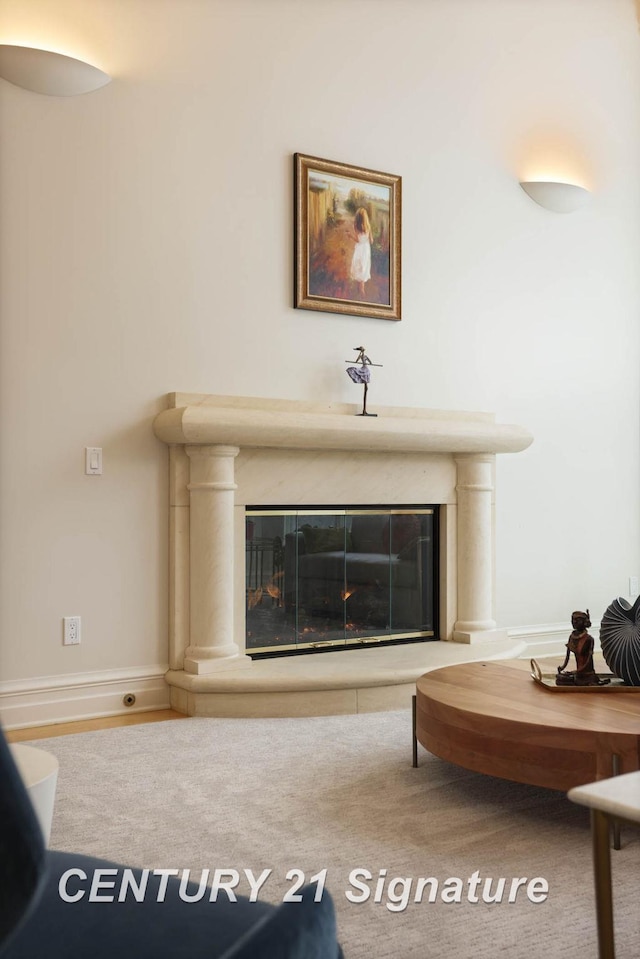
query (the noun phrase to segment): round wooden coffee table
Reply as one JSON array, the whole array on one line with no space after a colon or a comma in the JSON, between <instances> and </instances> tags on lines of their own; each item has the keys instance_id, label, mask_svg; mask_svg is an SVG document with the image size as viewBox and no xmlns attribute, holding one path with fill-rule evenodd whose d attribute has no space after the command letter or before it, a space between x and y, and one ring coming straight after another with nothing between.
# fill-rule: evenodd
<instances>
[{"instance_id":1,"label":"round wooden coffee table","mask_svg":"<svg viewBox=\"0 0 640 959\"><path fill-rule=\"evenodd\" d=\"M547 689L535 683L527 670L494 662L481 662L444 667L427 673L417 680L415 711L415 736L425 749L441 758L478 772L515 781L564 791L603 778L640 769L640 692L567 691Z\"/></svg>"}]
</instances>

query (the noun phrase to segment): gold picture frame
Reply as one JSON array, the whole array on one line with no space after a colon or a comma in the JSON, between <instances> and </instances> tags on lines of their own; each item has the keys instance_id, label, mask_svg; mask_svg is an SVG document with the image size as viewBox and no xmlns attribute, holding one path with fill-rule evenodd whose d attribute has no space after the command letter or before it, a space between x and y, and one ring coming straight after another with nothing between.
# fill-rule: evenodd
<instances>
[{"instance_id":1,"label":"gold picture frame","mask_svg":"<svg viewBox=\"0 0 640 959\"><path fill-rule=\"evenodd\" d=\"M296 308L393 320L401 320L401 177L360 167L296 153L294 159L295 201L295 253L294 304Z\"/></svg>"}]
</instances>

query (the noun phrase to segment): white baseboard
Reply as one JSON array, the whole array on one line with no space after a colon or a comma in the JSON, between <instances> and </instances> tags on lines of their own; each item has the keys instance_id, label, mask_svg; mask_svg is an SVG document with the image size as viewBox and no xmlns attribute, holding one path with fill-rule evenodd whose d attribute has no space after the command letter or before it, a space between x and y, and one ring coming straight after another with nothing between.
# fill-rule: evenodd
<instances>
[{"instance_id":1,"label":"white baseboard","mask_svg":"<svg viewBox=\"0 0 640 959\"><path fill-rule=\"evenodd\" d=\"M526 649L518 658L554 656L564 657L566 650L566 646L571 630L571 624L561 623L563 624L545 624L537 626L513 627L507 630L509 638L518 640L526 644ZM600 650L599 635L599 623L593 623L589 630L594 638L596 651Z\"/></svg>"},{"instance_id":2,"label":"white baseboard","mask_svg":"<svg viewBox=\"0 0 640 959\"><path fill-rule=\"evenodd\" d=\"M164 678L168 665L107 670L87 673L0 682L0 720L5 729L12 729L138 712L170 708L170 692ZM135 695L135 704L128 708L122 700L129 694Z\"/></svg>"}]
</instances>

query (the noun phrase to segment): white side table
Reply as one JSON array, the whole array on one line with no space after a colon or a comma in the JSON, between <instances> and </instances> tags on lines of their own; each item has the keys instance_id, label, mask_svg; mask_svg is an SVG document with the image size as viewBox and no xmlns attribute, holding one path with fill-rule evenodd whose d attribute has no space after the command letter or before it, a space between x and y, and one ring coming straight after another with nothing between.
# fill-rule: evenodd
<instances>
[{"instance_id":1,"label":"white side table","mask_svg":"<svg viewBox=\"0 0 640 959\"><path fill-rule=\"evenodd\" d=\"M49 843L53 814L59 764L57 759L49 753L41 749L20 743L9 744L12 755L28 792L43 833L46 846Z\"/></svg>"},{"instance_id":2,"label":"white side table","mask_svg":"<svg viewBox=\"0 0 640 959\"><path fill-rule=\"evenodd\" d=\"M611 823L623 822L640 823L640 771L635 771L571 789L567 795L570 800L590 808L591 816L598 938L600 959L615 959L612 891L609 836Z\"/></svg>"}]
</instances>

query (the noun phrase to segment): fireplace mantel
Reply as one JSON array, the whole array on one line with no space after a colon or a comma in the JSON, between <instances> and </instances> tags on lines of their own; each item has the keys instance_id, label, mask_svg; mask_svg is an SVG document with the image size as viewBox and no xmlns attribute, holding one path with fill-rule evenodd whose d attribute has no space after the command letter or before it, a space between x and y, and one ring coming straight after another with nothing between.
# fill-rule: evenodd
<instances>
[{"instance_id":1,"label":"fireplace mantel","mask_svg":"<svg viewBox=\"0 0 640 959\"><path fill-rule=\"evenodd\" d=\"M527 449L533 437L523 428L513 425L497 424L493 414L382 407L376 408L377 416L357 417L358 408L350 403L323 406L295 401L174 393L169 395L168 409L157 416L153 427L158 438L169 444L202 445L231 445L241 447L403 453L409 452L462 453L512 453Z\"/></svg>"},{"instance_id":2,"label":"fireplace mantel","mask_svg":"<svg viewBox=\"0 0 640 959\"><path fill-rule=\"evenodd\" d=\"M505 640L506 632L497 628L494 616L495 486L495 455L526 450L533 438L523 427L496 423L494 414L375 406L376 416L362 417L356 404L321 405L309 402L171 392L166 409L154 419L155 435L170 447L170 672L167 678L172 688L172 703L180 709L187 689L198 714L203 714L208 682L215 688L215 677L253 665L245 650L245 506L319 506L387 504L436 504L440 506L440 639L468 643Z\"/></svg>"}]
</instances>

